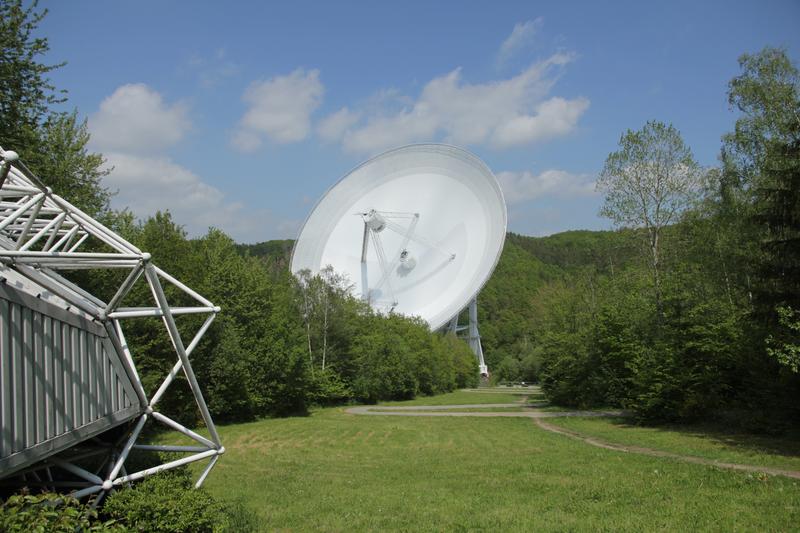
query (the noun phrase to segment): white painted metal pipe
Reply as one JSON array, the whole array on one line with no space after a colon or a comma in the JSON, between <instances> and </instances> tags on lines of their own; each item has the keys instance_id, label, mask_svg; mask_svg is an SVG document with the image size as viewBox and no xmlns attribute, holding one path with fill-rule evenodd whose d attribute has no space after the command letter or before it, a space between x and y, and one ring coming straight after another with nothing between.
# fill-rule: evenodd
<instances>
[{"instance_id":1,"label":"white painted metal pipe","mask_svg":"<svg viewBox=\"0 0 800 533\"><path fill-rule=\"evenodd\" d=\"M66 213L61 213L41 229L29 240L19 249L22 251L26 251L42 237L46 234L56 226L62 222L66 216Z\"/></svg>"},{"instance_id":2,"label":"white painted metal pipe","mask_svg":"<svg viewBox=\"0 0 800 533\"><path fill-rule=\"evenodd\" d=\"M21 215L30 208L38 202L39 202L44 195L44 193L41 193L34 196L29 200L25 203L13 213L4 219L0 224L0 232L4 229L17 219Z\"/></svg>"},{"instance_id":3,"label":"white painted metal pipe","mask_svg":"<svg viewBox=\"0 0 800 533\"><path fill-rule=\"evenodd\" d=\"M67 217L67 213L63 212L61 216L58 217L59 221L48 239L43 247L43 251L48 251L51 247L61 231L62 226Z\"/></svg>"},{"instance_id":4,"label":"white painted metal pipe","mask_svg":"<svg viewBox=\"0 0 800 533\"><path fill-rule=\"evenodd\" d=\"M118 289L107 305L105 311L108 314L114 311L122 300L129 292L143 272L143 267L142 263L138 263L131 271L126 279Z\"/></svg>"},{"instance_id":5,"label":"white painted metal pipe","mask_svg":"<svg viewBox=\"0 0 800 533\"><path fill-rule=\"evenodd\" d=\"M175 430L213 449L220 447L217 444L189 429L160 413L155 411L150 414L153 418L165 424Z\"/></svg>"},{"instance_id":6,"label":"white painted metal pipe","mask_svg":"<svg viewBox=\"0 0 800 533\"><path fill-rule=\"evenodd\" d=\"M159 401L182 367L182 361L179 359L175 364L168 375L164 380L159 388L152 398L150 404L153 408ZM187 356L190 355L210 326L217 315L211 313L186 349Z\"/></svg>"},{"instance_id":7,"label":"white painted metal pipe","mask_svg":"<svg viewBox=\"0 0 800 533\"><path fill-rule=\"evenodd\" d=\"M97 485L81 490L70 493L70 496L76 499L80 499L86 496L99 492L103 490L103 486L102 485Z\"/></svg>"},{"instance_id":8,"label":"white painted metal pipe","mask_svg":"<svg viewBox=\"0 0 800 533\"><path fill-rule=\"evenodd\" d=\"M183 345L180 334L178 330L165 295L162 288L157 274L151 264L145 266L145 274L150 282L151 287L156 296L157 301L163 312L163 319L178 355L183 363L183 370L195 395L195 399L207 428L213 440L217 447L221 446L220 439L207 406Z\"/></svg>"},{"instance_id":9,"label":"white painted metal pipe","mask_svg":"<svg viewBox=\"0 0 800 533\"><path fill-rule=\"evenodd\" d=\"M64 244L80 229L81 226L75 225L48 250L48 254L54 252L60 248Z\"/></svg>"},{"instance_id":10,"label":"white painted metal pipe","mask_svg":"<svg viewBox=\"0 0 800 533\"><path fill-rule=\"evenodd\" d=\"M0 250L0 256L32 258L37 258L45 260L49 259L90 260L133 260L137 261L142 260L142 254L136 254L99 253L89 252L65 252L43 251L17 250Z\"/></svg>"},{"instance_id":11,"label":"white painted metal pipe","mask_svg":"<svg viewBox=\"0 0 800 533\"><path fill-rule=\"evenodd\" d=\"M107 477L107 481L113 481L117 476L121 468L128 456L148 417L148 414L143 414L140 418L125 445L121 451L113 468Z\"/></svg>"},{"instance_id":12,"label":"white painted metal pipe","mask_svg":"<svg viewBox=\"0 0 800 533\"><path fill-rule=\"evenodd\" d=\"M90 237L90 233L85 233L79 240L79 241L69 248L69 253L73 253Z\"/></svg>"},{"instance_id":13,"label":"white painted metal pipe","mask_svg":"<svg viewBox=\"0 0 800 533\"><path fill-rule=\"evenodd\" d=\"M135 481L156 473L189 464L218 454L217 450L212 449L202 453L179 459L154 467L118 478L113 481L113 486L119 486L129 482Z\"/></svg>"},{"instance_id":14,"label":"white painted metal pipe","mask_svg":"<svg viewBox=\"0 0 800 533\"><path fill-rule=\"evenodd\" d=\"M217 455L213 456L209 462L209 463L200 476L195 484L195 488L200 488L203 484L206 478L215 465L218 460L220 456L218 453Z\"/></svg>"},{"instance_id":15,"label":"white painted metal pipe","mask_svg":"<svg viewBox=\"0 0 800 533\"><path fill-rule=\"evenodd\" d=\"M92 483L102 484L103 480L98 476L78 466L58 458L52 458L51 462L59 467L72 473Z\"/></svg>"},{"instance_id":16,"label":"white painted metal pipe","mask_svg":"<svg viewBox=\"0 0 800 533\"><path fill-rule=\"evenodd\" d=\"M169 274L153 264L153 267L159 275L192 297L209 307L214 307L214 304L201 295L184 284Z\"/></svg>"},{"instance_id":17,"label":"white painted metal pipe","mask_svg":"<svg viewBox=\"0 0 800 533\"><path fill-rule=\"evenodd\" d=\"M116 311L109 313L109 317L116 319L149 317L160 317L165 315L163 310L156 308L121 308ZM219 311L219 307L175 307L170 309L171 314L175 316L180 315L211 313L215 313Z\"/></svg>"},{"instance_id":18,"label":"white painted metal pipe","mask_svg":"<svg viewBox=\"0 0 800 533\"><path fill-rule=\"evenodd\" d=\"M40 200L35 204L31 214L28 219L25 225L22 229L21 233L18 237L17 242L15 248L19 249L26 239L31 228L33 223L39 215L42 205L44 199L43 195Z\"/></svg>"},{"instance_id":19,"label":"white painted metal pipe","mask_svg":"<svg viewBox=\"0 0 800 533\"><path fill-rule=\"evenodd\" d=\"M142 445L136 444L132 447L137 450L171 452L188 452L195 453L207 451L209 447L191 446L163 445Z\"/></svg>"}]
</instances>

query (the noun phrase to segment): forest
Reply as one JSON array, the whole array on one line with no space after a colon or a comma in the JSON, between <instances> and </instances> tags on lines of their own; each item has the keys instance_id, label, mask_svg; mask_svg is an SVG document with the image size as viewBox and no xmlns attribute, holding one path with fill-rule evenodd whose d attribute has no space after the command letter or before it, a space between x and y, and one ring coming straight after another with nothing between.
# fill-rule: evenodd
<instances>
[{"instance_id":1,"label":"forest","mask_svg":"<svg viewBox=\"0 0 800 533\"><path fill-rule=\"evenodd\" d=\"M797 67L782 49L767 48L740 58L741 73L730 81L726 98L732 110L733 130L721 139L718 166L701 169L675 127L655 120L621 134L619 150L610 154L596 184L605 201L601 214L615 223L614 232L572 231L538 239L509 233L499 266L479 297L482 340L494 382L540 382L552 402L572 406L617 406L632 410L641 421L729 418L759 431L779 431L798 419L800 406L800 84ZM54 189L152 255L155 262L224 309L193 357L195 368L214 416L223 422L306 412L310 406L409 398L477 385L477 365L466 344L452 336L430 332L422 321L399 316L380 316L348 294L348 282L331 270L293 277L287 269L291 240L239 245L217 228L191 239L167 211L140 221L134 212L111 210L103 155L88 150L89 133L77 110L62 112L67 95L50 84L48 73L62 66L41 64L48 40L31 36L43 15L4 3L0 73L0 144L18 151L25 162ZM147 388L172 365L168 340L153 321L134 323L129 338ZM198 421L191 403L174 394L167 411L186 423ZM111 273L83 277L102 298L120 281ZM129 299L149 299L141 286ZM187 317L181 327L196 329L198 323Z\"/></svg>"}]
</instances>

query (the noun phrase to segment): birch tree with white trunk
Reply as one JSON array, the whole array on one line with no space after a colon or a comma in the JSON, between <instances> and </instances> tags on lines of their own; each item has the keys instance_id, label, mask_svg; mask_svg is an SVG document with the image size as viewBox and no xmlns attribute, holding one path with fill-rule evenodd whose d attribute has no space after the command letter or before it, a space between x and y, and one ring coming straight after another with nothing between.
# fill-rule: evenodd
<instances>
[{"instance_id":1,"label":"birch tree with white trunk","mask_svg":"<svg viewBox=\"0 0 800 533\"><path fill-rule=\"evenodd\" d=\"M648 262L652 272L657 312L661 315L662 279L662 237L664 228L678 221L680 215L698 199L701 191L703 172L676 128L658 121L648 121L640 131L627 130L621 137L618 150L609 155L597 182L597 190L605 195L605 200L599 214L612 220L617 227L642 228L647 240Z\"/></svg>"}]
</instances>

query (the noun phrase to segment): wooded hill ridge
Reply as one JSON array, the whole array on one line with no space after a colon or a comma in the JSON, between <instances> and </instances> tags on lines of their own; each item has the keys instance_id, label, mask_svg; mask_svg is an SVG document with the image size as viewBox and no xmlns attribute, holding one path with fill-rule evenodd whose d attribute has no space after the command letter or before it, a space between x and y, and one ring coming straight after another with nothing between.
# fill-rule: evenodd
<instances>
[{"instance_id":1,"label":"wooded hill ridge","mask_svg":"<svg viewBox=\"0 0 800 533\"><path fill-rule=\"evenodd\" d=\"M615 406L632 409L642 420L695 420L714 415L749 430L781 432L797 417L797 376L768 357L764 345L758 343L748 295L734 300L733 271L727 273L719 250L709 249L706 231L714 229L692 217L664 229L668 252L663 259L666 271L665 308L659 337L652 333L655 310L650 299L649 272L641 244L642 230L593 231L575 230L538 238L509 233L498 266L479 296L479 318L483 345L493 382L541 382L551 399L561 404L579 407ZM239 253L288 269L293 241L283 240L237 246Z\"/></svg>"},{"instance_id":2,"label":"wooded hill ridge","mask_svg":"<svg viewBox=\"0 0 800 533\"><path fill-rule=\"evenodd\" d=\"M628 234L611 231L572 230L545 237L532 237L508 232L501 257L493 274L479 295L479 312L480 331L486 359L495 381L520 381L535 382L539 380L540 360L530 358L535 336L535 316L539 309L536 304L539 291L549 283L569 280L570 276L587 269L603 273L610 273L639 259ZM266 241L254 244L236 244L240 255L259 258L276 267L289 268L294 239ZM520 368L515 367L527 359L527 363ZM462 321L468 320L465 312Z\"/></svg>"}]
</instances>

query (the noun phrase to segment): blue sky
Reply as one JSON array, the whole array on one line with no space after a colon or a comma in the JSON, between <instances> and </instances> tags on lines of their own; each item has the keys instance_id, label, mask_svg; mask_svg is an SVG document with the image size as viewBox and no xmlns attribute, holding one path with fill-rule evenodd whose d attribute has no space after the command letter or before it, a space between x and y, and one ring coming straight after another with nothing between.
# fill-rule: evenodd
<instances>
[{"instance_id":1,"label":"blue sky","mask_svg":"<svg viewBox=\"0 0 800 533\"><path fill-rule=\"evenodd\" d=\"M39 28L51 43L50 62L69 62L51 76L57 87L69 90L69 104L89 120L93 149L103 152L114 169L105 184L116 192L113 207L129 206L140 217L168 208L191 235L202 234L208 226L220 227L242 243L294 237L316 199L352 167L377 152L412 142L441 141L464 146L483 158L499 177L509 204L509 230L532 236L572 229L600 229L610 225L596 215L602 199L592 190L596 175L626 129L639 129L649 118L674 123L702 165L715 165L722 134L731 130L735 116L726 103L726 83L738 73L737 56L769 45L786 47L794 61L800 61L800 2L407 2L143 2L43 1L50 12Z\"/></svg>"}]
</instances>

